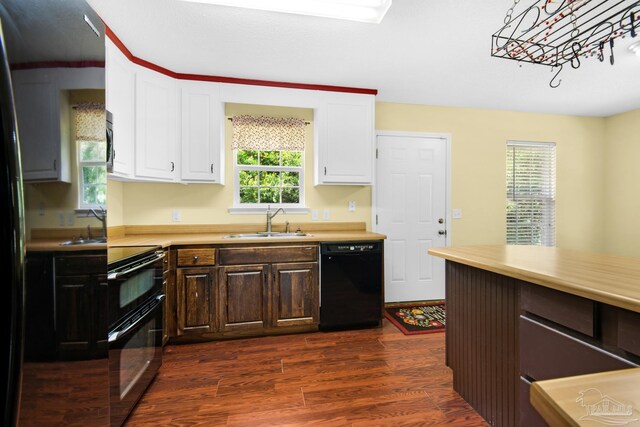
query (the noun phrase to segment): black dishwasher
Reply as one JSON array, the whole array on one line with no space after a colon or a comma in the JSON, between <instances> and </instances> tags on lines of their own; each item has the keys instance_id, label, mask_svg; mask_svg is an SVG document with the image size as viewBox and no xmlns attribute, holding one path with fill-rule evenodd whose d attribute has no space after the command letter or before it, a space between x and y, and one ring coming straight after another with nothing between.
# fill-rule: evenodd
<instances>
[{"instance_id":1,"label":"black dishwasher","mask_svg":"<svg viewBox=\"0 0 640 427\"><path fill-rule=\"evenodd\" d=\"M321 243L320 276L321 285L320 300L320 322L319 329L323 331L372 327L381 325L383 300L383 241L358 241L356 242L343 242Z\"/></svg>"}]
</instances>

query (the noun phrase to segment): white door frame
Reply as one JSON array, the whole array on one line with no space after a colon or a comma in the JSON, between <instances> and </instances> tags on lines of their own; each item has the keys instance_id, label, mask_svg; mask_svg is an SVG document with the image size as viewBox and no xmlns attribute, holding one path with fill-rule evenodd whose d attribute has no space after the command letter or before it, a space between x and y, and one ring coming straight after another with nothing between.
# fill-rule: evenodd
<instances>
[{"instance_id":1,"label":"white door frame","mask_svg":"<svg viewBox=\"0 0 640 427\"><path fill-rule=\"evenodd\" d=\"M376 158L374 164L374 172L372 181L372 232L378 232L378 225L376 219L378 214L377 195L377 165L378 136L414 137L423 138L431 138L440 139L446 146L446 165L445 178L446 182L445 197L446 218L445 216L447 234L446 235L446 247L451 246L451 240L452 219L451 210L451 135L447 134L420 132L388 131L376 130L375 140Z\"/></svg>"}]
</instances>

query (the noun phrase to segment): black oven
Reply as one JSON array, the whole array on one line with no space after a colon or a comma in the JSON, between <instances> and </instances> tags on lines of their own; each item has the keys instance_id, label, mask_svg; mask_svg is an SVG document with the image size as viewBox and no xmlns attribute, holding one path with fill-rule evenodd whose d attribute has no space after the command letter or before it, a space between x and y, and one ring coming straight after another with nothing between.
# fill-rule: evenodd
<instances>
[{"instance_id":1,"label":"black oven","mask_svg":"<svg viewBox=\"0 0 640 427\"><path fill-rule=\"evenodd\" d=\"M160 247L124 247L108 249L109 326L109 337L110 426L121 426L155 377L162 363L163 311L164 297L162 286L163 261L164 255Z\"/></svg>"}]
</instances>

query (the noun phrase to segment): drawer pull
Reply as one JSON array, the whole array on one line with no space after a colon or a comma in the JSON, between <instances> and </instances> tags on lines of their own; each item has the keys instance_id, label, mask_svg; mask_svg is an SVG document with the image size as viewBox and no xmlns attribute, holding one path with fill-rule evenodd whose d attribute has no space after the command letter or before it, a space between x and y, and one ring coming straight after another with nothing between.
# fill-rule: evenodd
<instances>
[{"instance_id":1,"label":"drawer pull","mask_svg":"<svg viewBox=\"0 0 640 427\"><path fill-rule=\"evenodd\" d=\"M197 262L199 258L196 254L196 256L193 256L193 260L196 262Z\"/></svg>"}]
</instances>

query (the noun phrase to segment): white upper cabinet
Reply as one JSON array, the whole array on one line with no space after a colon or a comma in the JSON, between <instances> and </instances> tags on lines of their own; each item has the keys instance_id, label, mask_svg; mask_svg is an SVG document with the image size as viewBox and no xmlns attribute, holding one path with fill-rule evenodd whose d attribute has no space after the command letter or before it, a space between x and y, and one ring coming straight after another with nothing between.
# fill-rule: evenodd
<instances>
[{"instance_id":1,"label":"white upper cabinet","mask_svg":"<svg viewBox=\"0 0 640 427\"><path fill-rule=\"evenodd\" d=\"M23 179L28 182L71 182L71 144L73 140L71 120L71 106L69 100L69 90L80 89L104 89L104 69L88 67L68 69L44 68L13 71L12 78L18 121L18 134L20 139Z\"/></svg>"},{"instance_id":2,"label":"white upper cabinet","mask_svg":"<svg viewBox=\"0 0 640 427\"><path fill-rule=\"evenodd\" d=\"M324 184L339 185L367 185L372 184L374 151L374 121L375 95L329 92L322 92L320 106L316 112L317 139L314 150L315 160L314 181L316 185Z\"/></svg>"},{"instance_id":3,"label":"white upper cabinet","mask_svg":"<svg viewBox=\"0 0 640 427\"><path fill-rule=\"evenodd\" d=\"M137 178L171 182L178 181L180 176L180 165L177 127L179 106L175 79L136 65L135 70L135 174ZM114 115L114 122L118 119Z\"/></svg>"},{"instance_id":4,"label":"white upper cabinet","mask_svg":"<svg viewBox=\"0 0 640 427\"><path fill-rule=\"evenodd\" d=\"M112 178L119 178L130 179L134 177L135 107L135 76L134 67L115 45L107 38L106 47L106 109L113 114L113 172L108 176Z\"/></svg>"},{"instance_id":5,"label":"white upper cabinet","mask_svg":"<svg viewBox=\"0 0 640 427\"><path fill-rule=\"evenodd\" d=\"M182 182L224 183L224 142L221 135L222 123L224 117L219 84L208 82L186 81L178 81L181 93L181 107L182 111L181 130L181 147L182 157L181 178Z\"/></svg>"},{"instance_id":6,"label":"white upper cabinet","mask_svg":"<svg viewBox=\"0 0 640 427\"><path fill-rule=\"evenodd\" d=\"M24 181L57 181L70 182L69 153L69 141L63 141L61 131L60 105L54 71L35 70L14 71L12 78L13 82L15 103L18 120L18 131L20 140L22 169Z\"/></svg>"}]
</instances>

